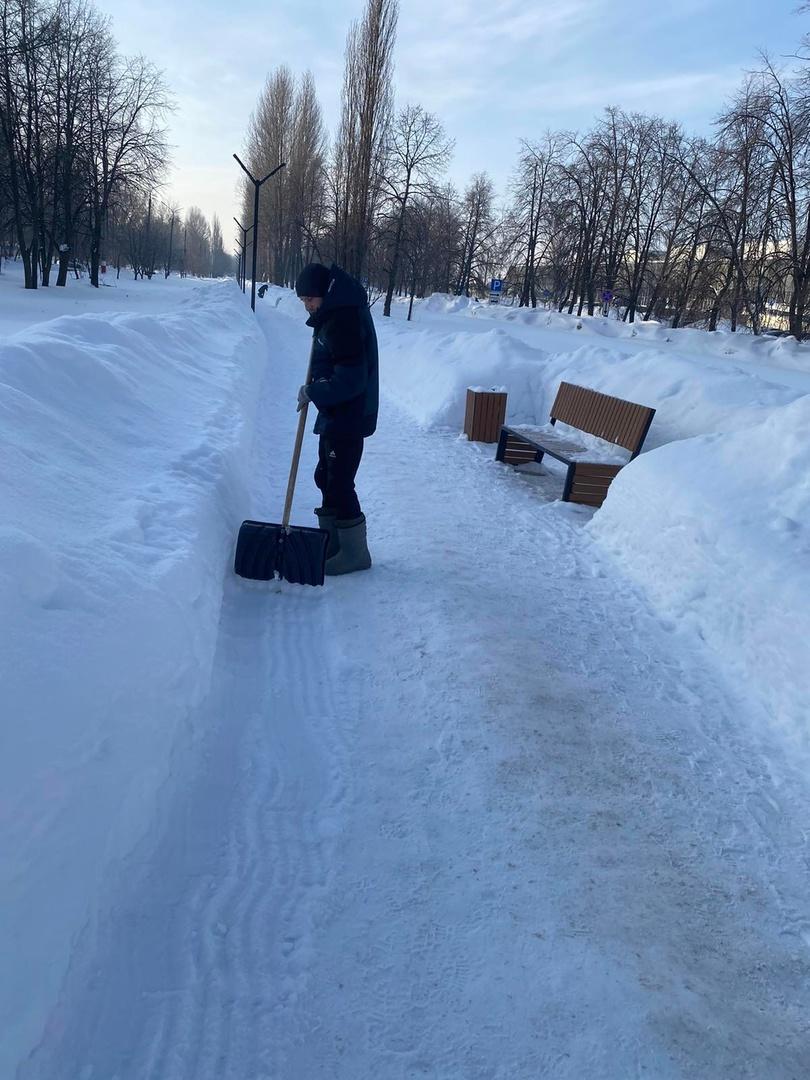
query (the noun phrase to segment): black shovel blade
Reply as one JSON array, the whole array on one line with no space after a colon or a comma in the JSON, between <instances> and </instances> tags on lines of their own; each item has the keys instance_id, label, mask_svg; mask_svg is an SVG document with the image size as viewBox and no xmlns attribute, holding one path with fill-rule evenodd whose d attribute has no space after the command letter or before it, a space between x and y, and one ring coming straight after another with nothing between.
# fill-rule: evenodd
<instances>
[{"instance_id":1,"label":"black shovel blade","mask_svg":"<svg viewBox=\"0 0 810 1080\"><path fill-rule=\"evenodd\" d=\"M319 586L324 584L324 571L329 533L316 528L293 526L286 528L279 524L246 520L241 525L238 536L234 564L235 574L246 578L267 581L279 577L292 583Z\"/></svg>"}]
</instances>

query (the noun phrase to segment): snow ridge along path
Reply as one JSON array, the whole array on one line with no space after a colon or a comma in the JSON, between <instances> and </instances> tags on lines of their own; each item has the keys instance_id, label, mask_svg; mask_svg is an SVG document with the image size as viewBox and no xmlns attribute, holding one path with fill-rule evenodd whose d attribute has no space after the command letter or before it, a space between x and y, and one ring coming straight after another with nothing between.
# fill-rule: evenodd
<instances>
[{"instance_id":1,"label":"snow ridge along path","mask_svg":"<svg viewBox=\"0 0 810 1080\"><path fill-rule=\"evenodd\" d=\"M655 619L633 588L613 577L582 530L586 510L540 502L533 487L460 438L419 430L386 401L358 477L375 565L370 573L329 581L323 590L227 580L211 692L194 724L206 739L177 747L153 831L110 886L100 923L79 942L57 1012L41 1044L17 1073L18 1080L402 1080L515 1080L626 1077L799 1080L810 1062L810 915L807 898L808 789L775 739L687 640ZM295 425L294 401L307 353L307 331L276 310L259 309L271 355L254 458L255 502L244 514L278 521ZM309 435L292 520L312 521L315 438Z\"/></svg>"}]
</instances>

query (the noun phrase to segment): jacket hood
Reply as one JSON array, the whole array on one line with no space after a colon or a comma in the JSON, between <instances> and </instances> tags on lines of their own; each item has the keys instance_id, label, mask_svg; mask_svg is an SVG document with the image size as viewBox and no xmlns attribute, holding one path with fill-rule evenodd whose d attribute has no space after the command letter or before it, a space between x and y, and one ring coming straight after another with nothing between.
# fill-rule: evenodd
<instances>
[{"instance_id":1,"label":"jacket hood","mask_svg":"<svg viewBox=\"0 0 810 1080\"><path fill-rule=\"evenodd\" d=\"M366 307L368 303L368 296L364 287L353 277L333 263L330 269L330 279L326 294L317 314L325 313L335 308L348 307Z\"/></svg>"}]
</instances>

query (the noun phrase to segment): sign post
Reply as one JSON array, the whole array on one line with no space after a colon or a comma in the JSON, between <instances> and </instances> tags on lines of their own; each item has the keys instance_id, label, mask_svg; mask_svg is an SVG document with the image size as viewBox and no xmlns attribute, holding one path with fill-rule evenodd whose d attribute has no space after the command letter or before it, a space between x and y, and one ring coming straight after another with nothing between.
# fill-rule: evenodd
<instances>
[{"instance_id":1,"label":"sign post","mask_svg":"<svg viewBox=\"0 0 810 1080\"><path fill-rule=\"evenodd\" d=\"M501 295L503 286L503 279L492 279L490 283L490 293L489 302L497 304Z\"/></svg>"}]
</instances>

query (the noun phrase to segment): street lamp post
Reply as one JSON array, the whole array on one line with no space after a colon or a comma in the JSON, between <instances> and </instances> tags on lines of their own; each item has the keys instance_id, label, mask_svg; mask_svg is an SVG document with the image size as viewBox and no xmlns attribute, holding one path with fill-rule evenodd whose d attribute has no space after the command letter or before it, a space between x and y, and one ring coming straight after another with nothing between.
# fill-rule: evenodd
<instances>
[{"instance_id":1,"label":"street lamp post","mask_svg":"<svg viewBox=\"0 0 810 1080\"><path fill-rule=\"evenodd\" d=\"M242 281L242 277L244 261L244 248L240 241L236 241L238 246L237 251L238 268L237 269L237 283L240 288L243 288Z\"/></svg>"},{"instance_id":2,"label":"street lamp post","mask_svg":"<svg viewBox=\"0 0 810 1080\"><path fill-rule=\"evenodd\" d=\"M253 225L247 228L244 227L239 220L234 217L233 219L241 231L242 237L241 241L243 254L242 271L240 283L243 293L245 292L246 284L246 269L245 265L247 256L247 234L253 229Z\"/></svg>"},{"instance_id":3,"label":"street lamp post","mask_svg":"<svg viewBox=\"0 0 810 1080\"><path fill-rule=\"evenodd\" d=\"M253 239L251 307L255 312L256 277L257 261L258 237L259 195L261 186L277 172L287 164L283 162L261 179L256 179L250 172L235 152L233 156L253 184L254 188Z\"/></svg>"}]
</instances>

